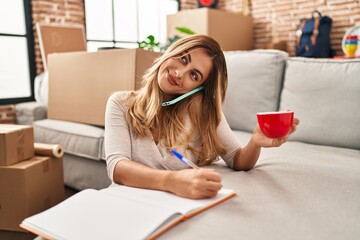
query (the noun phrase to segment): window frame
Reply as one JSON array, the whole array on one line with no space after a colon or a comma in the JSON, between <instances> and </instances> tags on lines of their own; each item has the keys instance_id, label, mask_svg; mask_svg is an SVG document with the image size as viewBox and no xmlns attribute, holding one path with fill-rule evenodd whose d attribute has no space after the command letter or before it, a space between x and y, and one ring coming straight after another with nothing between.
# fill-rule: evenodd
<instances>
[{"instance_id":1,"label":"window frame","mask_svg":"<svg viewBox=\"0 0 360 240\"><path fill-rule=\"evenodd\" d=\"M32 20L32 10L31 1L25 0L23 0L24 8L25 19L26 33L25 35L0 33L0 36L21 37L26 37L27 42L28 56L29 69L30 79L30 86L31 94L29 97L13 98L0 98L0 105L10 104L14 104L24 102L34 101L35 100L34 95L34 80L36 76L36 70L35 53L34 38Z\"/></svg>"},{"instance_id":2,"label":"window frame","mask_svg":"<svg viewBox=\"0 0 360 240\"><path fill-rule=\"evenodd\" d=\"M112 44L112 47L107 47L110 48L117 48L119 47L116 47L117 42L119 44L123 43L126 44L137 44L137 42L133 41L120 41L115 39L115 23L114 4L114 0L111 0L112 10L112 23L113 27L112 29L113 33L112 36L112 40L106 40L90 39L87 37L86 30L87 32L86 18L85 21L85 32L86 42L95 42L108 43ZM178 11L182 10L181 9L181 4L180 0L168 0L170 1L174 1L178 2ZM139 23L137 23L137 28L139 28ZM84 7L84 10L85 12L86 10L86 7ZM84 5L85 6L85 0L84 1ZM84 15L86 16L86 12ZM136 16L137 18L139 17L137 16ZM136 30L139 31L139 29ZM106 46L105 48L107 48Z\"/></svg>"}]
</instances>

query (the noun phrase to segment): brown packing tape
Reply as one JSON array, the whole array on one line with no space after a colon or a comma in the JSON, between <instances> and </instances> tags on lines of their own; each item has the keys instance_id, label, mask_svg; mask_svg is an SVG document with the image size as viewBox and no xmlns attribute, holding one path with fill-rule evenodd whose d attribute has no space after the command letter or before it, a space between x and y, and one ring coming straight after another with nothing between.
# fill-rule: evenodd
<instances>
[{"instance_id":1,"label":"brown packing tape","mask_svg":"<svg viewBox=\"0 0 360 240\"><path fill-rule=\"evenodd\" d=\"M63 156L64 152L64 150L62 146L58 144L50 144L38 143L34 143L35 153L37 155L49 156L53 156L59 158Z\"/></svg>"},{"instance_id":2,"label":"brown packing tape","mask_svg":"<svg viewBox=\"0 0 360 240\"><path fill-rule=\"evenodd\" d=\"M19 145L21 144L22 146L25 142L24 130L19 130L17 133L17 141Z\"/></svg>"},{"instance_id":3,"label":"brown packing tape","mask_svg":"<svg viewBox=\"0 0 360 240\"><path fill-rule=\"evenodd\" d=\"M50 169L50 165L49 160L45 161L43 163L43 173L45 173L49 171Z\"/></svg>"},{"instance_id":4,"label":"brown packing tape","mask_svg":"<svg viewBox=\"0 0 360 240\"><path fill-rule=\"evenodd\" d=\"M19 145L18 147L17 145L17 159L24 159L24 146L23 145Z\"/></svg>"},{"instance_id":5,"label":"brown packing tape","mask_svg":"<svg viewBox=\"0 0 360 240\"><path fill-rule=\"evenodd\" d=\"M17 133L17 144L18 142L17 151L17 159L24 159L24 145L25 141L24 130L19 130Z\"/></svg>"}]
</instances>

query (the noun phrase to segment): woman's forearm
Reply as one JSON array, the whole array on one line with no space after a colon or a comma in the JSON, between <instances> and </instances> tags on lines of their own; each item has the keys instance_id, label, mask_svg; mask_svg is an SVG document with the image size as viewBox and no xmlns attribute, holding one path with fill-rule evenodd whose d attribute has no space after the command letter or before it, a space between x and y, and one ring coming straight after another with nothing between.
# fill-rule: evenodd
<instances>
[{"instance_id":1,"label":"woman's forearm","mask_svg":"<svg viewBox=\"0 0 360 240\"><path fill-rule=\"evenodd\" d=\"M165 191L169 191L168 183L171 177L172 171L162 170L153 169L139 163L133 161L127 160L123 160L118 162L115 168L114 173L114 181L119 184L122 184L128 186L142 188L152 189Z\"/></svg>"},{"instance_id":2,"label":"woman's forearm","mask_svg":"<svg viewBox=\"0 0 360 240\"><path fill-rule=\"evenodd\" d=\"M122 160L115 165L114 180L117 183L122 184L127 186L165 191L170 192L182 197L197 199L206 198L215 196L222 186L221 183L221 175L212 169L186 169L178 171L159 170L150 168L146 166L130 160Z\"/></svg>"},{"instance_id":3,"label":"woman's forearm","mask_svg":"<svg viewBox=\"0 0 360 240\"><path fill-rule=\"evenodd\" d=\"M260 155L261 149L261 147L254 143L252 139L250 139L249 143L245 146L243 148L239 149L234 158L233 169L236 170L249 170L254 167Z\"/></svg>"}]
</instances>

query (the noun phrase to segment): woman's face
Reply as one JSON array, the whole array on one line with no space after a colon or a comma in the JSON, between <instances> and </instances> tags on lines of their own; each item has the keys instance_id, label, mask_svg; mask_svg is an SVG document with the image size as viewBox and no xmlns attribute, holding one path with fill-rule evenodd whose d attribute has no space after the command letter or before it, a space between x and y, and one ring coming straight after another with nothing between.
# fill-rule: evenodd
<instances>
[{"instance_id":1,"label":"woman's face","mask_svg":"<svg viewBox=\"0 0 360 240\"><path fill-rule=\"evenodd\" d=\"M213 65L211 57L208 55L204 49L199 48L185 52L179 56L168 59L162 63L159 69L158 76L158 83L160 88L164 94L164 100L167 101L177 96L188 92L204 83L208 77Z\"/></svg>"}]
</instances>

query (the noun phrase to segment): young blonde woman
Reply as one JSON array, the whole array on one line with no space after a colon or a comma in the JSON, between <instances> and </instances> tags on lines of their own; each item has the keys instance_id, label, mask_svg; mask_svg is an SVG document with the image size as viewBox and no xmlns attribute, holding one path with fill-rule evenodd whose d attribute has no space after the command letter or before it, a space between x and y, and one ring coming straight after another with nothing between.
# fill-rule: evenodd
<instances>
[{"instance_id":1,"label":"young blonde woman","mask_svg":"<svg viewBox=\"0 0 360 240\"><path fill-rule=\"evenodd\" d=\"M105 136L105 151L109 177L114 183L135 187L167 191L183 197L198 199L215 196L221 188L221 175L214 170L206 168L190 169L170 153L170 149L174 149L199 166L207 166L221 157L227 165L235 170L249 170L256 164L262 147L277 147L286 141L287 137L280 139L270 139L264 136L257 126L250 141L245 146L241 146L231 130L222 112L222 107L228 82L225 58L219 44L209 36L201 35L194 35L189 37L185 37L172 44L162 56L156 60L154 64L143 77L143 86L140 90L132 92L116 92L108 100L106 111ZM291 132L295 131L299 119L294 119L294 125Z\"/></svg>"}]
</instances>

